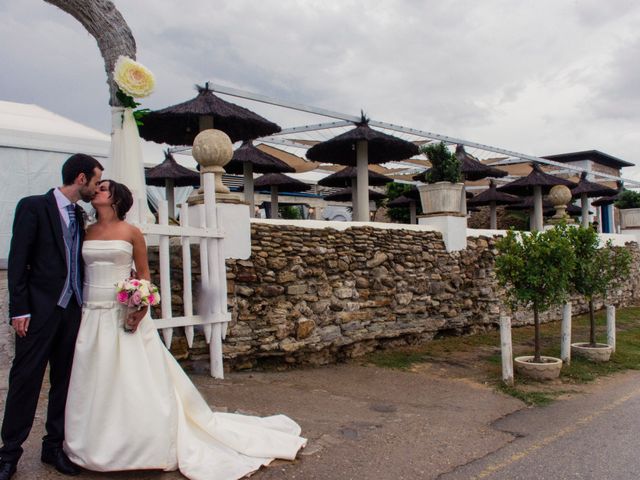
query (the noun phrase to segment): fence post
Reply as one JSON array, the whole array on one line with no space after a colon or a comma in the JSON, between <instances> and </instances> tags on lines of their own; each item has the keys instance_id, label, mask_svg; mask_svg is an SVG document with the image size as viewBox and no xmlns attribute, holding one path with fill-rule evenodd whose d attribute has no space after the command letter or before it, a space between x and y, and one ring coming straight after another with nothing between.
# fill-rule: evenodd
<instances>
[{"instance_id":1,"label":"fence post","mask_svg":"<svg viewBox=\"0 0 640 480\"><path fill-rule=\"evenodd\" d=\"M161 306L162 318L167 319L172 318L172 311L170 275L169 235L160 235L159 242L160 289L162 297ZM168 203L164 200L160 200L158 208L159 225L168 226ZM166 346L169 350L172 340L173 328L162 328L162 335Z\"/></svg>"},{"instance_id":2,"label":"fence post","mask_svg":"<svg viewBox=\"0 0 640 480\"><path fill-rule=\"evenodd\" d=\"M514 382L513 363L511 328L511 317L504 315L500 315L500 333L501 343L502 365L502 380L506 385L513 386Z\"/></svg>"},{"instance_id":3,"label":"fence post","mask_svg":"<svg viewBox=\"0 0 640 480\"><path fill-rule=\"evenodd\" d=\"M183 284L183 298L184 314L187 318L193 315L192 277L191 262L191 237L181 237L182 247ZM180 213L180 225L183 227L189 227L189 209L186 204L181 206ZM189 349L193 346L194 330L193 324L185 326L185 335Z\"/></svg>"},{"instance_id":4,"label":"fence post","mask_svg":"<svg viewBox=\"0 0 640 480\"><path fill-rule=\"evenodd\" d=\"M571 301L564 303L561 330L561 359L565 364L569 365L571 361L571 351L572 307Z\"/></svg>"},{"instance_id":5,"label":"fence post","mask_svg":"<svg viewBox=\"0 0 640 480\"><path fill-rule=\"evenodd\" d=\"M230 161L233 154L232 144L228 136L223 131L209 129L200 132L194 140L192 152L194 157L201 167L204 191L204 210L207 227L217 231L219 227L217 218L216 197L216 173L224 174L223 166ZM209 284L208 292L203 289L203 294L210 295L210 300L201 303L208 306L207 311L202 313L213 318L214 322L210 343L210 361L211 375L215 378L223 378L222 347L223 318L227 316L226 277L226 270L221 239L217 238L212 238L207 241Z\"/></svg>"}]
</instances>

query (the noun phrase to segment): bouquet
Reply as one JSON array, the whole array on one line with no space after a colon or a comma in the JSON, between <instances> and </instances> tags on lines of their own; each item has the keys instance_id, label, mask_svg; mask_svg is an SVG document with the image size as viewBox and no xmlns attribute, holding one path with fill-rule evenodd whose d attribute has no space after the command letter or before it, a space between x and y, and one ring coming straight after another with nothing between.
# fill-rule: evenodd
<instances>
[{"instance_id":1,"label":"bouquet","mask_svg":"<svg viewBox=\"0 0 640 480\"><path fill-rule=\"evenodd\" d=\"M140 310L145 307L160 304L160 297L158 287L147 280L138 278L134 270L131 273L132 276L117 283L116 286L116 300L131 310ZM127 315L123 327L126 332L130 333L135 330L129 324L129 315Z\"/></svg>"},{"instance_id":2,"label":"bouquet","mask_svg":"<svg viewBox=\"0 0 640 480\"><path fill-rule=\"evenodd\" d=\"M160 304L160 296L158 287L147 280L143 279L139 279L131 277L121 281L116 284L116 298L118 302L128 307L139 310L146 306L152 306Z\"/></svg>"}]
</instances>

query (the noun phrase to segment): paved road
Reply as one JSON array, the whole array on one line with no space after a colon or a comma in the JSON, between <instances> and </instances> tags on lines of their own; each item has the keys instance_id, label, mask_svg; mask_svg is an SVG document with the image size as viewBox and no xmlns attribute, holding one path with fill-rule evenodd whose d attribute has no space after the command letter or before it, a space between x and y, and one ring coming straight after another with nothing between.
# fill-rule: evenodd
<instances>
[{"instance_id":1,"label":"paved road","mask_svg":"<svg viewBox=\"0 0 640 480\"><path fill-rule=\"evenodd\" d=\"M559 401L545 408L525 409L509 415L493 424L494 428L514 435L514 440L495 452L439 477L439 480L477 479L506 480L585 479L640 480L640 453L639 447L640 425L640 372L630 372L607 380L598 385L587 395L578 396L568 401Z\"/></svg>"},{"instance_id":2,"label":"paved road","mask_svg":"<svg viewBox=\"0 0 640 480\"><path fill-rule=\"evenodd\" d=\"M527 409L518 400L497 393L488 387L468 380L450 378L447 368L425 363L417 372L401 372L360 365L349 364L283 372L232 373L223 380L213 379L205 373L191 372L190 376L212 408L225 411L264 415L284 412L300 423L309 444L294 462L276 462L252 476L252 480L296 479L300 480L371 479L391 480L492 478L497 479L638 479L637 431L640 414L640 373L636 372L606 379L589 388L589 393L570 396L545 409ZM47 387L46 383L41 396L33 431L26 443L16 480L67 478L39 461L39 443L43 434ZM82 480L176 480L184 478L177 472L166 473L147 471L122 473L81 473ZM12 349L12 336L5 322L0 322L0 412L3 406ZM0 315L6 318L6 278L0 271ZM596 440L589 439L592 432L598 435Z\"/></svg>"}]
</instances>

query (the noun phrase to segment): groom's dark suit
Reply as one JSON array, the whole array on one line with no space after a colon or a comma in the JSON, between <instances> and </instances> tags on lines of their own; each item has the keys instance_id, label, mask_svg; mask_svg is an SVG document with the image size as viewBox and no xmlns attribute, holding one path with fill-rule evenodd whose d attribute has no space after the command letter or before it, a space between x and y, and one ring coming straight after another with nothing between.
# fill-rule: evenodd
<instances>
[{"instance_id":1,"label":"groom's dark suit","mask_svg":"<svg viewBox=\"0 0 640 480\"><path fill-rule=\"evenodd\" d=\"M0 450L0 457L3 461L17 462L22 453L22 444L26 439L31 429L46 367L50 366L50 387L46 426L47 434L43 440L43 450L61 448L64 437L64 412L76 338L81 318L81 300L73 293L68 301L61 300L70 278L69 267L71 260L69 249L69 238L74 238L70 233L60 213L53 190L43 195L27 197L18 202L15 214L12 238L8 262L9 306L11 318L31 314L27 335L23 337L16 336L15 355L11 370L3 425L1 431L3 446ZM78 226L74 241L80 246L84 235L82 209L76 205L75 210ZM78 275L82 275L81 255L77 255L76 264Z\"/></svg>"}]
</instances>

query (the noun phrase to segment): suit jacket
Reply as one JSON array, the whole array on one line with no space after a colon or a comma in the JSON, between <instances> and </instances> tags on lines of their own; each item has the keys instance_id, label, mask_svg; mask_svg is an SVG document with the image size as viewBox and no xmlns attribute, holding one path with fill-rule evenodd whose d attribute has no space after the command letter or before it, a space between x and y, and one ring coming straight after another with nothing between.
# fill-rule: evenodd
<instances>
[{"instance_id":1,"label":"suit jacket","mask_svg":"<svg viewBox=\"0 0 640 480\"><path fill-rule=\"evenodd\" d=\"M14 218L13 231L8 261L9 311L11 318L31 313L30 328L36 329L51 315L62 293L67 275L67 261L59 209L52 189L44 195L25 197L17 205ZM84 238L84 224L82 208L76 205L76 217L80 234L80 243ZM80 257L80 275L83 275L82 259Z\"/></svg>"}]
</instances>

